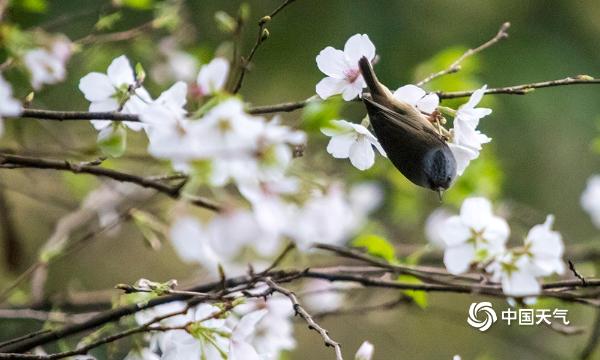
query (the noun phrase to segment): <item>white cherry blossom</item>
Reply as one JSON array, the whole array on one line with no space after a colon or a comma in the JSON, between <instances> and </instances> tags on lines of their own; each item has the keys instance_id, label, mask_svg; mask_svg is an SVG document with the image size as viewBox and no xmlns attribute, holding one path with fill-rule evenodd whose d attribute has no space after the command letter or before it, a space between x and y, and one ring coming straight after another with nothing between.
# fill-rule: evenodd
<instances>
[{"instance_id":1,"label":"white cherry blossom","mask_svg":"<svg viewBox=\"0 0 600 360\"><path fill-rule=\"evenodd\" d=\"M323 100L337 94L342 94L343 100L349 101L362 94L362 89L366 87L366 84L359 69L358 60L364 56L372 62L375 57L375 47L366 34L356 34L349 38L346 43L343 51L330 47L324 48L316 58L317 65L320 71L324 73L327 77L321 80L316 86L316 92Z\"/></svg>"},{"instance_id":2,"label":"white cherry blossom","mask_svg":"<svg viewBox=\"0 0 600 360\"><path fill-rule=\"evenodd\" d=\"M505 247L510 231L506 220L493 214L490 201L481 197L473 197L465 200L461 206L460 215L452 216L442 223L441 237L445 244L444 263L449 273L459 274L468 270L469 266L473 261L489 259L504 252Z\"/></svg>"},{"instance_id":3,"label":"white cherry blossom","mask_svg":"<svg viewBox=\"0 0 600 360\"><path fill-rule=\"evenodd\" d=\"M281 351L295 349L296 342L293 336L293 332L294 328L293 323L294 312L291 304L286 297L276 295L268 298L266 301L261 299L250 301L245 304L237 306L236 309L246 314L266 309L267 313L262 318L256 325L254 332L248 340L262 359L279 359ZM265 288L259 288L261 292Z\"/></svg>"},{"instance_id":4,"label":"white cherry blossom","mask_svg":"<svg viewBox=\"0 0 600 360\"><path fill-rule=\"evenodd\" d=\"M137 85L134 73L130 63L126 56L122 55L112 61L107 70L107 74L95 72L89 73L80 80L79 88L87 100L91 102L89 108L89 112L102 112L119 111L122 106L121 113L138 114L152 102L152 99L146 90L142 87ZM101 130L111 126L111 121L103 120L91 120L92 125L98 130ZM143 126L140 122L123 122L126 126L135 131L141 130ZM130 93L134 87L133 94Z\"/></svg>"},{"instance_id":5,"label":"white cherry blossom","mask_svg":"<svg viewBox=\"0 0 600 360\"><path fill-rule=\"evenodd\" d=\"M64 36L61 36L53 40L49 49L43 48L35 48L28 51L23 55L23 60L31 76L31 84L35 90L39 90L45 84L54 84L63 81L66 76L66 64L72 54L73 46L69 39Z\"/></svg>"},{"instance_id":6,"label":"white cherry blossom","mask_svg":"<svg viewBox=\"0 0 600 360\"><path fill-rule=\"evenodd\" d=\"M298 209L294 216L293 226L289 226L288 233L294 240L298 248L303 251L307 251L314 242L318 242L337 245L341 245L362 223L357 217L340 184L333 184L323 193L316 193Z\"/></svg>"},{"instance_id":7,"label":"white cherry blossom","mask_svg":"<svg viewBox=\"0 0 600 360\"><path fill-rule=\"evenodd\" d=\"M198 71L198 61L194 56L178 48L176 39L173 37L168 37L161 40L158 47L160 53L164 56L165 61L157 64L151 68L150 74L154 80L161 84L166 83L171 80L190 82L192 82L197 75Z\"/></svg>"},{"instance_id":8,"label":"white cherry blossom","mask_svg":"<svg viewBox=\"0 0 600 360\"><path fill-rule=\"evenodd\" d=\"M322 128L321 132L327 136L331 137L326 150L335 158L341 158L339 159L349 158L353 166L360 170L365 170L373 166L375 158L374 146L382 156L387 156L376 137L363 125L352 123L345 120L332 120L333 128Z\"/></svg>"},{"instance_id":9,"label":"white cherry blossom","mask_svg":"<svg viewBox=\"0 0 600 360\"><path fill-rule=\"evenodd\" d=\"M592 221L596 227L600 228L600 175L593 175L587 180L587 184L585 189L581 195L580 202L582 207L590 216Z\"/></svg>"},{"instance_id":10,"label":"white cherry blossom","mask_svg":"<svg viewBox=\"0 0 600 360\"><path fill-rule=\"evenodd\" d=\"M355 360L371 360L374 352L374 345L367 341L364 341L359 348L355 355Z\"/></svg>"},{"instance_id":11,"label":"white cherry blossom","mask_svg":"<svg viewBox=\"0 0 600 360\"><path fill-rule=\"evenodd\" d=\"M442 208L438 208L431 213L426 220L425 225L425 236L429 243L430 243L436 247L441 249L445 248L445 243L443 239L444 225L445 221L453 215L446 209Z\"/></svg>"},{"instance_id":12,"label":"white cherry blossom","mask_svg":"<svg viewBox=\"0 0 600 360\"><path fill-rule=\"evenodd\" d=\"M170 232L170 238L176 252L183 261L190 262L195 262L200 264L210 271L216 273L218 264L222 263L222 259L216 252L212 245L208 229L204 225L194 218L186 216L178 219L172 224Z\"/></svg>"},{"instance_id":13,"label":"white cherry blossom","mask_svg":"<svg viewBox=\"0 0 600 360\"><path fill-rule=\"evenodd\" d=\"M2 116L17 116L21 114L22 110L22 105L18 100L13 97L13 91L11 85L0 75L0 135L1 137L4 131L3 121Z\"/></svg>"},{"instance_id":14,"label":"white cherry blossom","mask_svg":"<svg viewBox=\"0 0 600 360\"><path fill-rule=\"evenodd\" d=\"M503 293L510 296L520 297L538 295L541 291L541 286L535 276L535 270L527 257L523 256L515 256L513 253L509 252L493 262L488 266L486 270L492 273L492 281L501 282Z\"/></svg>"},{"instance_id":15,"label":"white cherry blossom","mask_svg":"<svg viewBox=\"0 0 600 360\"><path fill-rule=\"evenodd\" d=\"M148 348L143 348L139 350L135 349L131 350L128 354L123 360L160 360L160 356L159 356L151 350Z\"/></svg>"},{"instance_id":16,"label":"white cherry blossom","mask_svg":"<svg viewBox=\"0 0 600 360\"><path fill-rule=\"evenodd\" d=\"M548 215L544 223L532 227L528 233L523 248L512 249L496 259L488 266L487 270L492 273L492 280L501 282L504 294L519 297L538 295L541 291L541 286L537 278L565 272L565 268L562 258L564 247L560 233L551 229L554 219L553 215Z\"/></svg>"},{"instance_id":17,"label":"white cherry blossom","mask_svg":"<svg viewBox=\"0 0 600 360\"><path fill-rule=\"evenodd\" d=\"M399 100L409 104L416 108L418 110L426 114L432 114L437 108L439 104L439 98L437 94L433 93L426 94L426 91L415 85L409 84L399 88L393 93L393 97Z\"/></svg>"},{"instance_id":18,"label":"white cherry blossom","mask_svg":"<svg viewBox=\"0 0 600 360\"><path fill-rule=\"evenodd\" d=\"M228 360L260 360L261 358L254 347L250 342L255 331L258 323L265 317L268 312L265 308L261 310L257 310L243 316L238 323L233 329L231 335L228 356Z\"/></svg>"},{"instance_id":19,"label":"white cherry blossom","mask_svg":"<svg viewBox=\"0 0 600 360\"><path fill-rule=\"evenodd\" d=\"M525 240L525 248L530 261L535 270L535 275L540 276L547 276L554 273L559 274L564 274L565 268L562 258L564 251L564 245L562 241L562 235L558 232L551 229L554 221L554 216L548 215L544 224L536 225L530 229Z\"/></svg>"},{"instance_id":20,"label":"white cherry blossom","mask_svg":"<svg viewBox=\"0 0 600 360\"><path fill-rule=\"evenodd\" d=\"M463 104L457 111L454 120L454 126L451 131L452 137L451 141L449 145L457 162L457 174L462 175L470 161L478 157L483 144L488 143L493 140L476 129L479 123L480 119L490 114L493 110L486 108L475 108L485 93L487 86L483 87L475 91L471 96L467 103Z\"/></svg>"},{"instance_id":21,"label":"white cherry blossom","mask_svg":"<svg viewBox=\"0 0 600 360\"><path fill-rule=\"evenodd\" d=\"M201 67L200 71L197 78L197 83L201 96L211 95L224 89L229 73L229 67L230 69L229 61L223 58L218 57L215 58L209 63Z\"/></svg>"}]
</instances>

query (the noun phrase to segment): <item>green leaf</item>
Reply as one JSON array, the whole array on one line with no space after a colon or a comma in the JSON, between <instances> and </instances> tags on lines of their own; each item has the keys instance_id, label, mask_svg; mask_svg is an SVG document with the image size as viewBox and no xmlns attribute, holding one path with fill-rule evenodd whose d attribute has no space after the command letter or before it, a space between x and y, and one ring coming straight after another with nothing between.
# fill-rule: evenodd
<instances>
[{"instance_id":1,"label":"green leaf","mask_svg":"<svg viewBox=\"0 0 600 360\"><path fill-rule=\"evenodd\" d=\"M108 15L103 16L102 15L96 23L94 27L98 30L109 30L113 28L115 24L121 20L122 18L122 13L120 12L116 12Z\"/></svg>"},{"instance_id":2,"label":"green leaf","mask_svg":"<svg viewBox=\"0 0 600 360\"><path fill-rule=\"evenodd\" d=\"M103 130L98 134L98 144L103 154L113 157L119 157L123 155L126 149L127 141L127 133L125 128L122 124L118 123L113 123L110 127Z\"/></svg>"},{"instance_id":3,"label":"green leaf","mask_svg":"<svg viewBox=\"0 0 600 360\"><path fill-rule=\"evenodd\" d=\"M428 297L426 292L419 290L420 291L414 290L404 290L403 293L408 296L414 301L416 305L423 309L427 308L428 304ZM399 282L410 284L420 284L423 282L413 276L409 275L400 275L397 279L398 283Z\"/></svg>"},{"instance_id":4,"label":"green leaf","mask_svg":"<svg viewBox=\"0 0 600 360\"><path fill-rule=\"evenodd\" d=\"M302 115L302 126L304 130L311 132L317 132L322 128L332 127L330 123L332 120L340 118L340 111L344 102L339 97L335 97L324 101L320 101L310 102L304 109Z\"/></svg>"},{"instance_id":5,"label":"green leaf","mask_svg":"<svg viewBox=\"0 0 600 360\"><path fill-rule=\"evenodd\" d=\"M147 10L152 8L154 4L154 0L120 0L121 5L127 7L138 10Z\"/></svg>"},{"instance_id":6,"label":"green leaf","mask_svg":"<svg viewBox=\"0 0 600 360\"><path fill-rule=\"evenodd\" d=\"M42 13L46 11L48 7L47 0L15 0L11 2L11 6L22 9L29 12Z\"/></svg>"},{"instance_id":7,"label":"green leaf","mask_svg":"<svg viewBox=\"0 0 600 360\"><path fill-rule=\"evenodd\" d=\"M389 262L397 262L394 246L388 241L384 238L380 236L373 234L364 234L356 238L351 244L356 247L361 247L365 248L370 255L384 259Z\"/></svg>"}]
</instances>

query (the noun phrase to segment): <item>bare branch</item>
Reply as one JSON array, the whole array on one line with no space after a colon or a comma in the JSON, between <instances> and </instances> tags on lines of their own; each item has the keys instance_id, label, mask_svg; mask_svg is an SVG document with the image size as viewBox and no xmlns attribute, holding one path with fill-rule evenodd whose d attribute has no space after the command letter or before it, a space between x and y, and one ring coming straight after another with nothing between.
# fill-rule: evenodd
<instances>
[{"instance_id":1,"label":"bare branch","mask_svg":"<svg viewBox=\"0 0 600 360\"><path fill-rule=\"evenodd\" d=\"M504 87L486 89L485 95L494 94L525 95L530 93L539 88L555 87L559 86L583 84L600 84L600 80L587 75L578 75L574 77L569 77L562 79L526 84ZM475 91L474 89L469 91L443 92L436 92L441 99L447 99L467 97L471 96Z\"/></svg>"},{"instance_id":2,"label":"bare branch","mask_svg":"<svg viewBox=\"0 0 600 360\"><path fill-rule=\"evenodd\" d=\"M294 2L296 0L286 0L278 7L268 15L261 18L258 23L258 34L255 43L247 57L241 59L240 69L240 73L237 82L233 88L232 93L236 94L241 89L244 79L246 73L247 73L249 64L250 64L256 52L263 42L266 41L269 36L269 33L265 25L272 20L275 16L287 6Z\"/></svg>"},{"instance_id":3,"label":"bare branch","mask_svg":"<svg viewBox=\"0 0 600 360\"><path fill-rule=\"evenodd\" d=\"M494 37L478 47L469 49L447 68L441 71L431 74L427 77L416 84L417 86L421 86L433 80L434 79L442 76L460 71L462 62L469 57L474 55L492 46L501 40L508 37L507 31L510 26L510 22L504 22L501 26L498 32Z\"/></svg>"},{"instance_id":4,"label":"bare branch","mask_svg":"<svg viewBox=\"0 0 600 360\"><path fill-rule=\"evenodd\" d=\"M327 330L320 326L304 308L300 304L295 294L291 291L278 285L268 277L265 281L270 288L279 293L286 296L292 302L295 313L304 319L308 325L309 329L314 330L320 334L324 341L326 346L333 347L336 355L336 360L343 360L340 344L330 337Z\"/></svg>"},{"instance_id":5,"label":"bare branch","mask_svg":"<svg viewBox=\"0 0 600 360\"><path fill-rule=\"evenodd\" d=\"M81 173L110 178L117 181L133 183L143 187L154 189L172 198L177 199L181 198L181 185L169 185L164 183L140 176L91 165L73 163L63 160L57 160L6 154L0 153L0 168L10 169L28 167L26 168L49 169L67 171L78 174ZM220 211L220 207L211 201L200 197L196 197L190 200L191 204L214 211Z\"/></svg>"}]
</instances>

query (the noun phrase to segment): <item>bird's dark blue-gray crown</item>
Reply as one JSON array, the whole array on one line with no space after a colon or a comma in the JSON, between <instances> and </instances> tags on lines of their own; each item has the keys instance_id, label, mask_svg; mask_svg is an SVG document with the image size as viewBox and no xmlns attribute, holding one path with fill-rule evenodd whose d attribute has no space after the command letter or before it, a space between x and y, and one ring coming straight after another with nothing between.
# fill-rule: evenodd
<instances>
[{"instance_id":1,"label":"bird's dark blue-gray crown","mask_svg":"<svg viewBox=\"0 0 600 360\"><path fill-rule=\"evenodd\" d=\"M456 162L454 156L448 148L439 148L429 152L424 159L424 171L427 177L427 180L431 189L448 189L456 175Z\"/></svg>"}]
</instances>

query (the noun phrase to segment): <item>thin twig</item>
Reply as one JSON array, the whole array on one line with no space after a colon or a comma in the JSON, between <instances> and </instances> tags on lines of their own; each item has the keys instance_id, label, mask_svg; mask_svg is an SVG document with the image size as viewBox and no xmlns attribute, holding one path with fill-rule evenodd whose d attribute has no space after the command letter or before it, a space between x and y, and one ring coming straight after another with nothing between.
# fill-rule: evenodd
<instances>
[{"instance_id":1,"label":"thin twig","mask_svg":"<svg viewBox=\"0 0 600 360\"><path fill-rule=\"evenodd\" d=\"M510 26L510 22L506 22L501 25L499 30L495 36L486 42L476 48L472 48L468 50L464 53L454 62L447 68L438 72L431 74L427 77L416 84L417 86L421 86L429 82L438 77L457 72L461 69L461 64L465 59L478 53L492 46L501 40L508 37L507 31Z\"/></svg>"},{"instance_id":2,"label":"thin twig","mask_svg":"<svg viewBox=\"0 0 600 360\"><path fill-rule=\"evenodd\" d=\"M15 338L2 342L0 342L0 348L26 340L39 335L47 333L51 331L50 329L43 329L38 331L37 331Z\"/></svg>"},{"instance_id":3,"label":"thin twig","mask_svg":"<svg viewBox=\"0 0 600 360\"><path fill-rule=\"evenodd\" d=\"M258 23L258 34L255 43L249 53L247 57L241 59L240 68L240 73L237 81L233 88L232 93L236 94L241 88L246 74L249 66L255 54L262 43L268 39L269 33L266 27L267 23L271 21L275 16L287 6L296 0L286 0L278 7L269 14L261 18Z\"/></svg>"},{"instance_id":4,"label":"thin twig","mask_svg":"<svg viewBox=\"0 0 600 360\"><path fill-rule=\"evenodd\" d=\"M93 166L84 164L78 164L63 160L57 160L15 155L0 153L0 168L7 168L9 169L27 167L27 168L48 169L67 171L78 174L82 173L110 178L117 181L133 183L143 187L154 189L175 199L181 198L181 185L174 186L133 174L121 172L97 166ZM195 197L189 200L191 204L214 211L220 211L220 207L211 201L200 197Z\"/></svg>"},{"instance_id":5,"label":"thin twig","mask_svg":"<svg viewBox=\"0 0 600 360\"><path fill-rule=\"evenodd\" d=\"M91 34L84 37L73 42L82 45L99 44L113 42L125 41L130 40L145 33L150 30L154 29L154 20L148 22L133 28L126 30L117 32L102 34Z\"/></svg>"},{"instance_id":6,"label":"thin twig","mask_svg":"<svg viewBox=\"0 0 600 360\"><path fill-rule=\"evenodd\" d=\"M300 304L295 294L291 291L278 285L268 277L265 281L270 288L279 293L286 296L292 302L295 313L304 319L308 325L309 329L314 330L320 334L324 341L326 346L333 347L336 355L336 360L343 360L340 344L330 337L327 330L320 326L304 308Z\"/></svg>"},{"instance_id":7,"label":"thin twig","mask_svg":"<svg viewBox=\"0 0 600 360\"><path fill-rule=\"evenodd\" d=\"M586 287L587 285L585 278L581 275L579 274L575 268L574 263L570 260L568 260L569 268L575 277L576 277L581 280L582 286Z\"/></svg>"},{"instance_id":8,"label":"thin twig","mask_svg":"<svg viewBox=\"0 0 600 360\"><path fill-rule=\"evenodd\" d=\"M588 75L578 75L574 77L569 77L561 79L513 86L486 89L485 95L494 94L524 95L530 93L536 89L541 88L553 87L569 85L586 84L600 84L600 79L594 78ZM444 92L436 92L441 99L447 99L467 97L471 96L476 90L470 90L468 91Z\"/></svg>"},{"instance_id":9,"label":"thin twig","mask_svg":"<svg viewBox=\"0 0 600 360\"><path fill-rule=\"evenodd\" d=\"M142 325L105 337L76 349L48 355L39 355L10 353L0 353L0 359L26 359L47 360L60 359L78 355L83 355L95 348L118 340L134 334L152 331L163 331L163 329L159 327L150 327L154 324L168 318L187 313L190 308L190 304L182 310L159 316Z\"/></svg>"}]
</instances>

